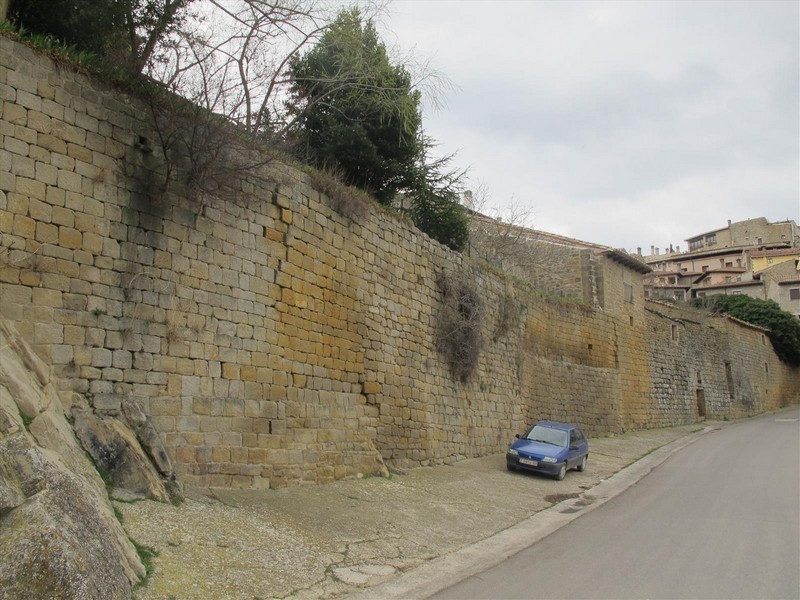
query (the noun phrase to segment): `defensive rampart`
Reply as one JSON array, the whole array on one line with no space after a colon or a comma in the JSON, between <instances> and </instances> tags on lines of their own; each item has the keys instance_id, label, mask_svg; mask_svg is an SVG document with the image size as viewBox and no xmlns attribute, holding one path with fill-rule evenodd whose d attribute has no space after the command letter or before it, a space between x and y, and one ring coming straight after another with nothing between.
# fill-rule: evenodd
<instances>
[{"instance_id":1,"label":"defensive rampart","mask_svg":"<svg viewBox=\"0 0 800 600\"><path fill-rule=\"evenodd\" d=\"M149 104L53 64L48 58L0 36L0 309L59 375L62 400L68 412L75 392L87 396L97 414L117 415L124 400L138 402L157 429L181 479L186 484L252 487L323 482L384 471L386 462L402 467L502 451L511 436L535 418L577 420L592 434L691 422L703 415L739 417L798 402L800 374L778 361L762 331L727 320L688 316L673 308L644 304L640 274L606 257L592 257L591 273L601 284L599 301L584 305L585 285L577 301L544 297L522 282L470 261L427 238L402 218L376 206L347 217L299 171L273 160L230 177L215 191L194 189L183 173L168 175ZM453 374L440 345L447 282L463 284L474 299L481 345L476 370L465 382Z\"/></svg>"}]
</instances>

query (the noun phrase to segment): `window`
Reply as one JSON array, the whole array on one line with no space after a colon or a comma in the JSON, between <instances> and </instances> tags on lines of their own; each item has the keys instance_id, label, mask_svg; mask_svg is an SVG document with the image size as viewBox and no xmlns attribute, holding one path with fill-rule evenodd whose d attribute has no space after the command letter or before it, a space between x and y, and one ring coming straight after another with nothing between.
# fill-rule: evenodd
<instances>
[{"instance_id":1,"label":"window","mask_svg":"<svg viewBox=\"0 0 800 600\"><path fill-rule=\"evenodd\" d=\"M708 235L705 239L705 243L708 245L712 245L716 244L716 233Z\"/></svg>"},{"instance_id":2,"label":"window","mask_svg":"<svg viewBox=\"0 0 800 600\"><path fill-rule=\"evenodd\" d=\"M624 300L627 302L632 303L633 301L633 288L631 284L625 283L624 284Z\"/></svg>"},{"instance_id":3,"label":"window","mask_svg":"<svg viewBox=\"0 0 800 600\"><path fill-rule=\"evenodd\" d=\"M800 300L800 288L791 288L789 291L789 296L791 300Z\"/></svg>"},{"instance_id":4,"label":"window","mask_svg":"<svg viewBox=\"0 0 800 600\"><path fill-rule=\"evenodd\" d=\"M702 238L698 238L700 239L691 240L689 244L690 250L690 251L697 250L703 247L704 243Z\"/></svg>"},{"instance_id":5,"label":"window","mask_svg":"<svg viewBox=\"0 0 800 600\"><path fill-rule=\"evenodd\" d=\"M733 262L725 262L725 267L728 268L732 268L733 266Z\"/></svg>"},{"instance_id":6,"label":"window","mask_svg":"<svg viewBox=\"0 0 800 600\"><path fill-rule=\"evenodd\" d=\"M567 448L569 436L567 431L565 431L537 424L526 434L525 438L531 440L540 440L553 445Z\"/></svg>"},{"instance_id":7,"label":"window","mask_svg":"<svg viewBox=\"0 0 800 600\"><path fill-rule=\"evenodd\" d=\"M677 341L678 339L678 328L676 324L672 324L671 327L671 337L673 341Z\"/></svg>"}]
</instances>

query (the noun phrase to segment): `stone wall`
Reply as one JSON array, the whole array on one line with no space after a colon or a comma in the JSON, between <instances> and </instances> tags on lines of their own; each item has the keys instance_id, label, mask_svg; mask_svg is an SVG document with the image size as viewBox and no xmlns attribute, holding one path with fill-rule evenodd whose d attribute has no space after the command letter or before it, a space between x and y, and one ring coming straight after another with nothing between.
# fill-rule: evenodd
<instances>
[{"instance_id":1,"label":"stone wall","mask_svg":"<svg viewBox=\"0 0 800 600\"><path fill-rule=\"evenodd\" d=\"M191 485L259 487L328 482L403 466L447 462L502 450L514 434L539 417L576 421L593 434L697 420L695 392L699 360L708 416L752 414L797 401L799 374L782 366L752 328L726 321L709 328L677 316L662 316L645 308L640 275L604 256L579 253L557 280L571 282L581 300L567 301L541 296L528 284L452 252L423 235L402 218L377 206L346 216L300 172L266 156L265 164L235 172L217 190L198 189L179 171L166 178L166 160L147 103L52 64L48 58L0 36L0 314L14 322L42 359L55 367L67 411L74 391L88 398L95 411L114 415L128 399L142 406L159 433L181 481ZM440 346L443 304L442 277L466 282L480 301L482 345L476 371L464 382L452 374ZM731 364L735 398L730 399L725 363ZM679 339L663 339L679 323Z\"/></svg>"},{"instance_id":2,"label":"stone wall","mask_svg":"<svg viewBox=\"0 0 800 600\"><path fill-rule=\"evenodd\" d=\"M668 424L685 423L704 414L709 418L737 418L798 403L797 371L780 361L775 354L765 330L727 317L715 317L697 310L654 302L648 304L649 365L652 383L649 399L652 422Z\"/></svg>"}]
</instances>

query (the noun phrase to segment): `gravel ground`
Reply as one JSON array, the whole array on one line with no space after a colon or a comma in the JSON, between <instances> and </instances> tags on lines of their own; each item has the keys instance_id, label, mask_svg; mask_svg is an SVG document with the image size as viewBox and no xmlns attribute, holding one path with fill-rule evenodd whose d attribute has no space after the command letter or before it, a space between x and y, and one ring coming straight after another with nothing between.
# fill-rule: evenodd
<instances>
[{"instance_id":1,"label":"gravel ground","mask_svg":"<svg viewBox=\"0 0 800 600\"><path fill-rule=\"evenodd\" d=\"M694 425L626 433L621 436L591 439L590 458L585 472L571 471L563 481L506 471L504 453L460 462L453 465L413 469L390 479L376 478L342 481L330 485L259 491L210 489L187 489L187 500L179 507L148 501L114 503L123 515L125 528L135 541L156 551L153 576L133 593L136 600L201 599L250 600L293 597L301 600L341 597L382 582L429 559L447 554L505 529L566 498L574 497L655 449L703 427Z\"/></svg>"}]
</instances>

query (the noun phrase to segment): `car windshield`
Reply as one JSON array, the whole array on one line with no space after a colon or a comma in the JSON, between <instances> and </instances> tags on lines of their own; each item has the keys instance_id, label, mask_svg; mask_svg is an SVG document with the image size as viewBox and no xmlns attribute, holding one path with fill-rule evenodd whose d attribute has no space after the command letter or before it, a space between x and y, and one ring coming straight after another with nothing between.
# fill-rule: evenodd
<instances>
[{"instance_id":1,"label":"car windshield","mask_svg":"<svg viewBox=\"0 0 800 600\"><path fill-rule=\"evenodd\" d=\"M568 433L565 431L540 425L535 425L527 435L526 438L532 441L540 442L562 447L566 447L568 442Z\"/></svg>"}]
</instances>

